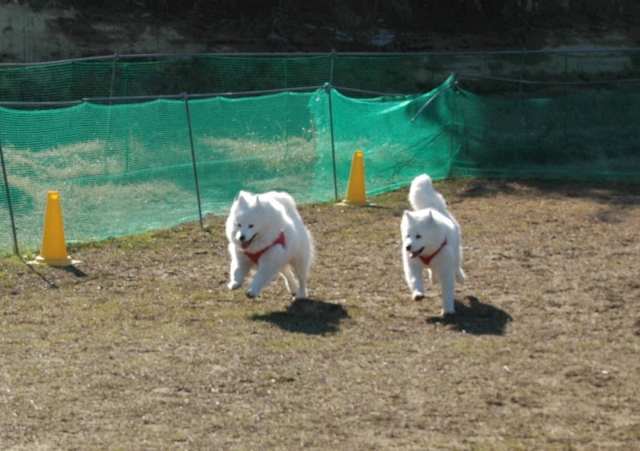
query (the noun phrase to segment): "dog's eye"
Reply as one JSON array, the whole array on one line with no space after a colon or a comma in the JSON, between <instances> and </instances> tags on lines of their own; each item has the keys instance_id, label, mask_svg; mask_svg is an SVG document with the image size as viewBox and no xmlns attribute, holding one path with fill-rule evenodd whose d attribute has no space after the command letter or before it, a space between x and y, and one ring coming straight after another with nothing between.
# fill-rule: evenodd
<instances>
[{"instance_id":1,"label":"dog's eye","mask_svg":"<svg viewBox=\"0 0 640 451\"><path fill-rule=\"evenodd\" d=\"M421 239L421 235L416 235L416 239Z\"/></svg>"},{"instance_id":2,"label":"dog's eye","mask_svg":"<svg viewBox=\"0 0 640 451\"><path fill-rule=\"evenodd\" d=\"M240 223L237 223L237 227L240 228L242 227Z\"/></svg>"},{"instance_id":3,"label":"dog's eye","mask_svg":"<svg viewBox=\"0 0 640 451\"><path fill-rule=\"evenodd\" d=\"M252 228L255 226L252 224L251 224L247 227Z\"/></svg>"}]
</instances>

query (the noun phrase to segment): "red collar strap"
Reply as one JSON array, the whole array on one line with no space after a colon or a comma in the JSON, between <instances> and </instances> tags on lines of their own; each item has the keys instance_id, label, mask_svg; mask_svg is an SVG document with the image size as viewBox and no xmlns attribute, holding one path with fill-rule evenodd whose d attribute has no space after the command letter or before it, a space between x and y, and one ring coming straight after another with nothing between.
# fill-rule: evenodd
<instances>
[{"instance_id":1,"label":"red collar strap","mask_svg":"<svg viewBox=\"0 0 640 451\"><path fill-rule=\"evenodd\" d=\"M433 258L447 245L447 242L446 237L443 242L440 246L435 252L430 255L426 256L420 255L419 257L423 262L425 265L429 265Z\"/></svg>"},{"instance_id":2,"label":"red collar strap","mask_svg":"<svg viewBox=\"0 0 640 451\"><path fill-rule=\"evenodd\" d=\"M266 251L275 246L279 244L285 247L285 237L284 232L281 232L277 239L270 245L263 249L257 252L253 253L247 252L245 250L245 255L251 259L253 263L257 265L259 259Z\"/></svg>"}]
</instances>

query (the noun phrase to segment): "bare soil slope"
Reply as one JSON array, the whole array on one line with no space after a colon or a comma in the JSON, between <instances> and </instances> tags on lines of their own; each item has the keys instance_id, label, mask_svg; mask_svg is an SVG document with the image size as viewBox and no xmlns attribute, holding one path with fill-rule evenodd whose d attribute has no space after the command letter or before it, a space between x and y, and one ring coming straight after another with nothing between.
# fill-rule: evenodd
<instances>
[{"instance_id":1,"label":"bare soil slope","mask_svg":"<svg viewBox=\"0 0 640 451\"><path fill-rule=\"evenodd\" d=\"M373 52L528 50L562 47L584 48L605 47L640 47L640 3L626 0L600 0L575 4L567 2L460 1L454 2L425 2L406 0L373 3L355 0L336 2L313 2L240 0L236 1L203 1L62 0L0 1L0 62L35 62L119 54L234 52L332 52L362 51Z\"/></svg>"}]
</instances>

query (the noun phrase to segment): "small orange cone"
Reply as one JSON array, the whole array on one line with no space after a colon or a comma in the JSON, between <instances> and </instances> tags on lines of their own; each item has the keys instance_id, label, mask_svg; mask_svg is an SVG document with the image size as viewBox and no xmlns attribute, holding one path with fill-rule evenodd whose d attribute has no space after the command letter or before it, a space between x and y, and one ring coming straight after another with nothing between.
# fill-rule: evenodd
<instances>
[{"instance_id":1,"label":"small orange cone","mask_svg":"<svg viewBox=\"0 0 640 451\"><path fill-rule=\"evenodd\" d=\"M65 240L59 192L55 191L50 191L48 195L41 251L41 254L33 261L27 262L31 264L46 264L56 266L68 266L79 262L74 260L68 255Z\"/></svg>"},{"instance_id":2,"label":"small orange cone","mask_svg":"<svg viewBox=\"0 0 640 451\"><path fill-rule=\"evenodd\" d=\"M366 198L365 181L364 173L363 152L359 150L354 152L354 153L348 185L346 197L343 202L347 204L363 205L367 204Z\"/></svg>"}]
</instances>

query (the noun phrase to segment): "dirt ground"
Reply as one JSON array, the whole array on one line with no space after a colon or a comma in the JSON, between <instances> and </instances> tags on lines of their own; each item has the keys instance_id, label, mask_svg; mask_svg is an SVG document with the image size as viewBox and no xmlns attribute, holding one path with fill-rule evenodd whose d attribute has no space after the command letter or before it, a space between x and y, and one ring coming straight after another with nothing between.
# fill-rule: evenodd
<instances>
[{"instance_id":1,"label":"dirt ground","mask_svg":"<svg viewBox=\"0 0 640 451\"><path fill-rule=\"evenodd\" d=\"M639 384L640 296L640 187L636 185L475 180L451 180L436 183L462 227L467 283L456 290L456 317L441 319L439 287L430 287L425 301L412 301L402 273L399 222L406 205L406 189L376 197L368 207L347 207L326 203L300 206L301 214L315 238L317 253L309 286L311 300L292 302L278 279L256 300L245 299L241 291L227 291L228 263L223 217L207 217L203 229L196 223L144 235L68 248L71 256L83 262L67 269L27 265L15 257L0 259L0 448L5 450L168 449L532 449L640 449Z\"/></svg>"},{"instance_id":2,"label":"dirt ground","mask_svg":"<svg viewBox=\"0 0 640 451\"><path fill-rule=\"evenodd\" d=\"M456 317L440 318L439 287L431 287L425 301L412 301L402 273L399 225L407 194L405 189L375 198L371 207L342 207L327 203L301 206L301 213L316 240L317 254L309 287L311 300L292 302L278 279L257 300L226 290L229 263L222 217L206 217L204 229L194 223L159 232L68 248L73 258L83 261L70 268L26 265L19 257L0 258L0 450L323 449L599 450L640 449L640 305L640 228L640 186L633 185L475 180L451 180L437 183L462 227L467 283L456 290ZM36 16L17 8L27 2L0 2L3 18L14 12L14 22L2 22L1 62L39 61L130 52L177 52L513 50L563 46L639 46L638 27L627 21L614 26L582 17L569 23L495 23L475 16L462 20L378 22L361 11L342 9L296 16L281 8L209 16L169 11L170 2L145 2L166 7L146 12L139 1L35 1L29 2ZM383 47L372 45L372 31L389 28L395 39ZM397 2L372 2L375 9Z\"/></svg>"}]
</instances>

